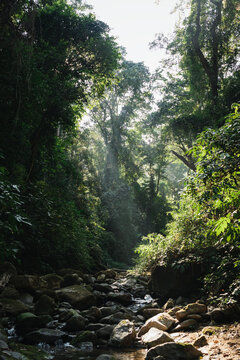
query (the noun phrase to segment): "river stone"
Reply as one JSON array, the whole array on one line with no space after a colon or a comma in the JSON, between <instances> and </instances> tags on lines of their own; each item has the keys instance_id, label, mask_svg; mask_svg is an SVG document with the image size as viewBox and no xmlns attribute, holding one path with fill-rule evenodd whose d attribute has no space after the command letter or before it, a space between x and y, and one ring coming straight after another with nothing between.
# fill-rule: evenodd
<instances>
[{"instance_id":1,"label":"river stone","mask_svg":"<svg viewBox=\"0 0 240 360\"><path fill-rule=\"evenodd\" d=\"M174 341L170 336L169 334L163 331L159 330L155 328L151 328L147 333L142 336L142 342L149 348L162 344L168 342L174 342Z\"/></svg>"},{"instance_id":2,"label":"river stone","mask_svg":"<svg viewBox=\"0 0 240 360\"><path fill-rule=\"evenodd\" d=\"M172 317L167 313L160 313L151 318L147 320L147 322L143 325L138 334L138 336L141 336L145 334L150 328L154 327L160 330L166 331L170 329L175 322L175 319Z\"/></svg>"},{"instance_id":3,"label":"river stone","mask_svg":"<svg viewBox=\"0 0 240 360\"><path fill-rule=\"evenodd\" d=\"M46 281L48 289L56 290L60 288L60 285L63 280L64 279L60 276L54 273L50 274L48 274L41 277L44 281Z\"/></svg>"},{"instance_id":4,"label":"river stone","mask_svg":"<svg viewBox=\"0 0 240 360\"><path fill-rule=\"evenodd\" d=\"M189 344L183 344L171 342L160 345L158 345L152 348L148 351L146 356L146 360L152 360L156 358L157 357L162 360L186 360L199 359L200 356L202 356L202 353L193 346Z\"/></svg>"},{"instance_id":5,"label":"river stone","mask_svg":"<svg viewBox=\"0 0 240 360\"><path fill-rule=\"evenodd\" d=\"M105 339L109 339L115 326L113 325L106 325L104 326L98 330L97 329L96 333L98 337L98 338Z\"/></svg>"},{"instance_id":6,"label":"river stone","mask_svg":"<svg viewBox=\"0 0 240 360\"><path fill-rule=\"evenodd\" d=\"M115 313L111 315L101 319L101 322L105 324L118 324L120 321L125 319L125 315L121 312L116 312L118 313Z\"/></svg>"},{"instance_id":7,"label":"river stone","mask_svg":"<svg viewBox=\"0 0 240 360\"><path fill-rule=\"evenodd\" d=\"M114 301L118 302L123 305L130 305L132 302L132 297L130 293L126 293L122 291L117 293L110 292L108 295L108 299Z\"/></svg>"},{"instance_id":8,"label":"river stone","mask_svg":"<svg viewBox=\"0 0 240 360\"><path fill-rule=\"evenodd\" d=\"M169 298L167 302L164 304L163 308L165 311L174 307L175 305L175 303L173 299L171 298Z\"/></svg>"},{"instance_id":9,"label":"river stone","mask_svg":"<svg viewBox=\"0 0 240 360\"><path fill-rule=\"evenodd\" d=\"M3 340L0 340L0 350L5 350L9 348L7 343Z\"/></svg>"},{"instance_id":10,"label":"river stone","mask_svg":"<svg viewBox=\"0 0 240 360\"><path fill-rule=\"evenodd\" d=\"M67 287L73 285L79 285L83 283L83 279L81 277L80 278L78 274L74 273L75 274L68 274L65 276L64 277L63 281L61 283L61 287Z\"/></svg>"},{"instance_id":11,"label":"river stone","mask_svg":"<svg viewBox=\"0 0 240 360\"><path fill-rule=\"evenodd\" d=\"M21 313L29 311L29 306L23 303L19 300L6 298L2 298L1 300L0 298L0 305L2 309L1 310L5 312L9 315L12 316L16 316Z\"/></svg>"},{"instance_id":12,"label":"river stone","mask_svg":"<svg viewBox=\"0 0 240 360\"><path fill-rule=\"evenodd\" d=\"M205 336L203 335L199 337L194 341L193 345L197 347L198 349L198 347L202 347L208 344L208 343Z\"/></svg>"},{"instance_id":13,"label":"river stone","mask_svg":"<svg viewBox=\"0 0 240 360\"><path fill-rule=\"evenodd\" d=\"M196 303L193 303L189 304L181 310L177 311L176 314L176 318L180 321L184 320L188 315L193 314L199 314L206 313L207 310L207 306L204 304Z\"/></svg>"},{"instance_id":14,"label":"river stone","mask_svg":"<svg viewBox=\"0 0 240 360\"><path fill-rule=\"evenodd\" d=\"M56 292L58 296L61 301L66 301L68 302L74 307L81 310L88 308L90 306L95 304L96 300L94 295L82 285L71 285L73 286L66 287L56 291Z\"/></svg>"},{"instance_id":15,"label":"river stone","mask_svg":"<svg viewBox=\"0 0 240 360\"><path fill-rule=\"evenodd\" d=\"M167 311L169 315L174 316L176 315L176 311L177 312L182 309L180 308L182 307L176 306L172 308Z\"/></svg>"},{"instance_id":16,"label":"river stone","mask_svg":"<svg viewBox=\"0 0 240 360\"><path fill-rule=\"evenodd\" d=\"M83 311L80 313L90 321L94 321L100 319L102 316L101 310L97 307L95 306L93 306L88 310Z\"/></svg>"},{"instance_id":17,"label":"river stone","mask_svg":"<svg viewBox=\"0 0 240 360\"><path fill-rule=\"evenodd\" d=\"M134 323L128 320L123 320L115 327L114 328L110 338L110 345L118 347L123 347L121 346L127 347L131 347L136 337L136 333Z\"/></svg>"},{"instance_id":18,"label":"river stone","mask_svg":"<svg viewBox=\"0 0 240 360\"><path fill-rule=\"evenodd\" d=\"M87 331L82 331L77 334L77 335L71 342L72 345L80 348L82 343L91 342L94 344L97 342L97 336L95 332L93 331L85 330Z\"/></svg>"},{"instance_id":19,"label":"river stone","mask_svg":"<svg viewBox=\"0 0 240 360\"><path fill-rule=\"evenodd\" d=\"M36 291L42 289L46 288L48 287L48 283L42 278L38 276L34 275L16 275L18 276L14 276L11 280L11 284L13 284L16 289L22 292L27 291L25 292L30 292L31 294L35 294Z\"/></svg>"},{"instance_id":20,"label":"river stone","mask_svg":"<svg viewBox=\"0 0 240 360\"><path fill-rule=\"evenodd\" d=\"M64 330L71 331L77 331L81 330L85 328L86 322L85 318L78 314L75 314L66 321L66 326L65 324Z\"/></svg>"},{"instance_id":21,"label":"river stone","mask_svg":"<svg viewBox=\"0 0 240 360\"><path fill-rule=\"evenodd\" d=\"M196 328L198 326L198 322L194 319L188 319L186 320L185 320L176 326L172 331L172 332L176 332L191 328L192 330L192 328Z\"/></svg>"},{"instance_id":22,"label":"river stone","mask_svg":"<svg viewBox=\"0 0 240 360\"><path fill-rule=\"evenodd\" d=\"M108 284L104 283L95 283L94 285L94 289L95 289L101 292L107 293L111 291L112 291L112 287Z\"/></svg>"},{"instance_id":23,"label":"river stone","mask_svg":"<svg viewBox=\"0 0 240 360\"><path fill-rule=\"evenodd\" d=\"M154 316L158 314L163 312L164 311L160 308L147 308L143 310L143 315L145 319L149 319L149 318Z\"/></svg>"},{"instance_id":24,"label":"river stone","mask_svg":"<svg viewBox=\"0 0 240 360\"><path fill-rule=\"evenodd\" d=\"M51 315L54 313L56 305L54 300L50 297L47 295L43 294L36 303L35 306L35 313L38 315Z\"/></svg>"},{"instance_id":25,"label":"river stone","mask_svg":"<svg viewBox=\"0 0 240 360\"><path fill-rule=\"evenodd\" d=\"M116 305L108 307L101 307L100 309L102 316L102 317L106 317L111 315L117 312L118 310L119 312L120 307Z\"/></svg>"},{"instance_id":26,"label":"river stone","mask_svg":"<svg viewBox=\"0 0 240 360\"><path fill-rule=\"evenodd\" d=\"M19 334L25 334L37 329L44 327L48 323L52 321L52 320L51 316L47 315L35 316L37 315L27 312L29 313L23 313L18 316L16 320L16 329Z\"/></svg>"},{"instance_id":27,"label":"river stone","mask_svg":"<svg viewBox=\"0 0 240 360\"><path fill-rule=\"evenodd\" d=\"M33 331L29 333L24 336L24 341L25 341L30 344L35 344L40 342L44 342L48 344L52 344L56 341L61 339L65 336L65 332L61 331L62 330L52 329L43 328L35 331Z\"/></svg>"},{"instance_id":28,"label":"river stone","mask_svg":"<svg viewBox=\"0 0 240 360\"><path fill-rule=\"evenodd\" d=\"M19 293L15 288L8 286L6 286L1 293L0 296L2 298L19 299L20 294Z\"/></svg>"},{"instance_id":29,"label":"river stone","mask_svg":"<svg viewBox=\"0 0 240 360\"><path fill-rule=\"evenodd\" d=\"M100 355L95 359L98 360L115 360L115 359L112 355L106 354L102 354Z\"/></svg>"}]
</instances>

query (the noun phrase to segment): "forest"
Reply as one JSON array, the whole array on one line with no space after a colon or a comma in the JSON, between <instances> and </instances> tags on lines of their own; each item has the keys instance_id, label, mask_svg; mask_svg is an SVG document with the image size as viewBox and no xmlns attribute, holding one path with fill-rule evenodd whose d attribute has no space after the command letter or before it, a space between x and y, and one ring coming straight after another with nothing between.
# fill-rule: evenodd
<instances>
[{"instance_id":1,"label":"forest","mask_svg":"<svg viewBox=\"0 0 240 360\"><path fill-rule=\"evenodd\" d=\"M204 278L204 290L219 294L223 288L228 292L234 287L240 292L240 91L240 8L238 0L191 0L189 15L176 27L172 38L167 39L160 33L150 45L154 48L165 48L167 56L153 75L143 62L136 63L126 59L125 51L110 34L108 25L97 19L89 6L81 1L53 0L0 0L0 107L1 121L0 144L0 262L9 261L25 272L45 274L67 266L92 272L106 268L132 268L141 273L149 270L158 263L171 264L180 270L193 260L199 262L207 261L207 271Z\"/></svg>"}]
</instances>

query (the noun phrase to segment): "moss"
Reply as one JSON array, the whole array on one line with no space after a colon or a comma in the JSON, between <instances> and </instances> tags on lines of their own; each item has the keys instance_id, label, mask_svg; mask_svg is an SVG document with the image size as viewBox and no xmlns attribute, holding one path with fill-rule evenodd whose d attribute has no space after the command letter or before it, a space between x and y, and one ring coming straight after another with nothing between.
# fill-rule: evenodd
<instances>
[{"instance_id":1,"label":"moss","mask_svg":"<svg viewBox=\"0 0 240 360\"><path fill-rule=\"evenodd\" d=\"M203 334L206 335L212 335L221 330L221 328L220 327L212 326L208 326L210 327L205 327L202 331Z\"/></svg>"},{"instance_id":2,"label":"moss","mask_svg":"<svg viewBox=\"0 0 240 360\"><path fill-rule=\"evenodd\" d=\"M17 352L23 355L26 359L31 360L47 360L52 358L52 356L43 351L36 347L31 345L20 344L16 343L10 343L9 346L10 350ZM9 356L9 360L12 360L11 356L10 358Z\"/></svg>"}]
</instances>

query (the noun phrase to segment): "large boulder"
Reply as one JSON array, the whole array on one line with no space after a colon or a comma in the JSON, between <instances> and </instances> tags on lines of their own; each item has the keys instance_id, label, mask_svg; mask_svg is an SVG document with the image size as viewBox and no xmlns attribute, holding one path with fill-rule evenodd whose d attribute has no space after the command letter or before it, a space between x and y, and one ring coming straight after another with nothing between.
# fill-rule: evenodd
<instances>
[{"instance_id":1,"label":"large boulder","mask_svg":"<svg viewBox=\"0 0 240 360\"><path fill-rule=\"evenodd\" d=\"M136 333L134 323L128 320L123 320L114 328L110 338L110 343L112 346L121 347L131 347L136 337Z\"/></svg>"},{"instance_id":2,"label":"large boulder","mask_svg":"<svg viewBox=\"0 0 240 360\"><path fill-rule=\"evenodd\" d=\"M145 324L143 325L138 334L138 336L141 336L148 332L150 328L156 328L160 330L165 331L169 330L175 323L175 319L172 317L167 313L160 313L147 320Z\"/></svg>"},{"instance_id":3,"label":"large boulder","mask_svg":"<svg viewBox=\"0 0 240 360\"><path fill-rule=\"evenodd\" d=\"M54 299L53 299L47 295L43 294L36 303L35 306L35 313L38 315L51 315L54 313L56 306Z\"/></svg>"},{"instance_id":4,"label":"large boulder","mask_svg":"<svg viewBox=\"0 0 240 360\"><path fill-rule=\"evenodd\" d=\"M57 294L60 300L63 301L69 302L72 306L80 310L86 309L90 307L91 305L95 305L96 301L95 296L88 290L84 286L80 285L71 285L73 286L66 287L56 291Z\"/></svg>"},{"instance_id":5,"label":"large boulder","mask_svg":"<svg viewBox=\"0 0 240 360\"><path fill-rule=\"evenodd\" d=\"M202 274L201 272L202 270L201 265L197 263L192 263L185 267L183 267L183 271L179 271L178 269L171 266L166 266L158 265L152 270L149 285L150 290L164 301L171 297L172 298L176 298L180 295L188 297L200 289L201 285L200 281L198 280Z\"/></svg>"},{"instance_id":6,"label":"large boulder","mask_svg":"<svg viewBox=\"0 0 240 360\"><path fill-rule=\"evenodd\" d=\"M203 354L193 346L189 344L181 344L179 343L169 342L152 348L148 351L146 356L146 360L153 360L156 358L158 358L162 360L188 360L199 359L199 357Z\"/></svg>"}]
</instances>

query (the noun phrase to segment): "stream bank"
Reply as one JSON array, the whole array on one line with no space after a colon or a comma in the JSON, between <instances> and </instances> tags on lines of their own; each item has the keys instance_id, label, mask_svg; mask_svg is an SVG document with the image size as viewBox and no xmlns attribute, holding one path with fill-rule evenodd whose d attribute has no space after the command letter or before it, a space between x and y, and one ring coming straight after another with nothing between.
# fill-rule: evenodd
<instances>
[{"instance_id":1,"label":"stream bank","mask_svg":"<svg viewBox=\"0 0 240 360\"><path fill-rule=\"evenodd\" d=\"M238 342L240 337L239 317L240 309L237 303L225 310L209 308L203 299L178 297L161 304L158 298L153 299L148 289L149 275L143 276L135 276L119 270L110 269L102 271L94 275L88 274L72 269L61 269L58 273L41 276L17 274L16 269L7 263L0 277L1 290L0 297L1 329L0 334L0 360L45 360L49 359L62 360L96 359L101 360L146 360L156 359L167 360L196 359L201 358L205 360L214 359L223 359L236 360L240 358Z\"/></svg>"}]
</instances>

